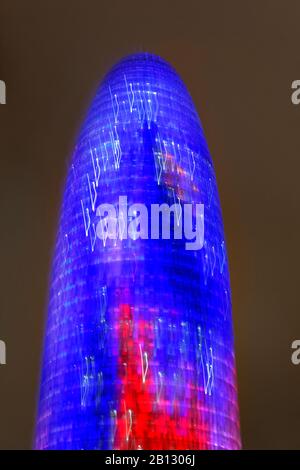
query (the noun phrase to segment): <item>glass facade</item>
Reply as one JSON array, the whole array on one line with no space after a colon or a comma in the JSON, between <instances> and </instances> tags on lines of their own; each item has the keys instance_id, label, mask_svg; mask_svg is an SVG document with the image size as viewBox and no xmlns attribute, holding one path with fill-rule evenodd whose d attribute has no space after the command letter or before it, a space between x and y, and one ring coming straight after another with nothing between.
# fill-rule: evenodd
<instances>
[{"instance_id":1,"label":"glass facade","mask_svg":"<svg viewBox=\"0 0 300 470\"><path fill-rule=\"evenodd\" d=\"M198 116L190 96L181 80L172 67L159 57L142 53L126 57L114 66L102 82L90 107L71 159L63 199L52 271L36 432L36 449L239 449L240 441L228 266L221 211L213 165ZM202 249L186 250L185 239L151 239L126 237L126 224L135 220L135 213L126 221L126 213L119 210L117 223L120 235L113 241L97 210L99 204L119 204L119 196L126 196L128 205L141 203L150 208L150 204L204 204L204 244ZM182 212L173 211L173 225L181 223Z\"/></svg>"}]
</instances>

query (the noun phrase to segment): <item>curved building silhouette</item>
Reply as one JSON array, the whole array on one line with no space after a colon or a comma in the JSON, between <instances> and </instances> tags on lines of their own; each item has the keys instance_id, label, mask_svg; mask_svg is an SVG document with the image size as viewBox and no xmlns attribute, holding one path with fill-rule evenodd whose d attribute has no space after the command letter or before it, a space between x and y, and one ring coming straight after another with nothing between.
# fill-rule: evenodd
<instances>
[{"instance_id":1,"label":"curved building silhouette","mask_svg":"<svg viewBox=\"0 0 300 470\"><path fill-rule=\"evenodd\" d=\"M171 66L159 57L142 53L126 57L114 66L102 82L90 107L70 163L62 204L52 271L36 432L36 449L240 449L240 439L228 266L221 211L213 165L197 113L184 84ZM151 206L165 204L170 208L170 237L165 236L161 226L147 238L139 226L140 206L127 210L133 203L147 207L151 227ZM200 246L187 247L187 235L175 236L175 228L182 227L185 206L191 208L191 227L196 234L197 219L195 208L203 206L202 219L205 236ZM116 217L108 211L101 215L98 206L116 208ZM136 227L135 235L128 229ZM110 231L116 227L116 236Z\"/></svg>"}]
</instances>

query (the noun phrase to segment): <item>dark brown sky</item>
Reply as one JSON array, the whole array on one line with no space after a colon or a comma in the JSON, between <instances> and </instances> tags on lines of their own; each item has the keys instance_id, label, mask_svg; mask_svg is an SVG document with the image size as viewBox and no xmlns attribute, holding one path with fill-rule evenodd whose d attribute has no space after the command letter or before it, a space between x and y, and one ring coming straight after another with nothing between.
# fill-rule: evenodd
<instances>
[{"instance_id":1,"label":"dark brown sky","mask_svg":"<svg viewBox=\"0 0 300 470\"><path fill-rule=\"evenodd\" d=\"M291 81L300 78L300 2L296 0L209 1L193 0L110 1L92 0L0 0L0 78L7 84L7 104L0 107L1 222L0 337L7 344L7 366L0 366L0 448L31 448L49 270L67 158L71 151L80 123L97 84L109 67L123 55L140 50L158 53L173 64L189 88L201 118L215 165L222 205L230 260L243 444L245 448L300 448L300 368L290 363L291 340L300 338L299 240L300 236L299 210L300 206L300 106L292 106L290 98Z\"/></svg>"}]
</instances>

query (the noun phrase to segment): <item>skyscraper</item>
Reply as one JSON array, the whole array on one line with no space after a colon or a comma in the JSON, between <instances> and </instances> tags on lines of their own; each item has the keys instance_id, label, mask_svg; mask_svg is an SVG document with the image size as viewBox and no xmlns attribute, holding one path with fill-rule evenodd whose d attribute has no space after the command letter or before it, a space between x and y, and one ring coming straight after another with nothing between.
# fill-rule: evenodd
<instances>
[{"instance_id":1,"label":"skyscraper","mask_svg":"<svg viewBox=\"0 0 300 470\"><path fill-rule=\"evenodd\" d=\"M53 263L36 433L36 449L236 449L240 447L239 423L232 327L229 275L221 212L213 166L200 121L191 99L182 81L172 67L159 57L143 53L126 57L114 66L102 82L88 112L70 163L62 205ZM178 237L164 238L161 227L157 237L126 236L128 225L138 220L139 211L127 211L131 204L174 206L171 215L174 227L182 224L183 212L179 209L185 205L192 207L193 228L196 220L194 210L196 204L204 204L204 242L200 249L186 249L186 239ZM98 207L105 204L117 207L116 216L100 217ZM112 238L107 222L118 228L116 238ZM120 208L120 196L124 206Z\"/></svg>"}]
</instances>

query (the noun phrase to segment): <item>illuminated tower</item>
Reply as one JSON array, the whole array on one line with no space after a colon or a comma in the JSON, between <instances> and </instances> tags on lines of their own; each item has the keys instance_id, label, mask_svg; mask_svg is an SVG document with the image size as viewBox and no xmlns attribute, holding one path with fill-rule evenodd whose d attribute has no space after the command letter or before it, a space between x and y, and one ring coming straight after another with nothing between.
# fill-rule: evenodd
<instances>
[{"instance_id":1,"label":"illuminated tower","mask_svg":"<svg viewBox=\"0 0 300 470\"><path fill-rule=\"evenodd\" d=\"M144 53L126 57L114 66L102 82L88 112L70 163L63 200L53 263L36 433L36 449L238 449L240 441L228 265L221 212L213 166L200 121L191 99L182 81L172 67L159 57ZM126 225L134 220L139 214L119 210L116 222L119 230L117 239L111 239L105 219L100 217L97 209L100 204L118 204L120 196L126 196L127 207L134 203L171 205L204 204L204 246L200 249L186 249L185 239L150 239L126 237ZM180 225L182 213L176 211L172 213L174 225Z\"/></svg>"}]
</instances>

